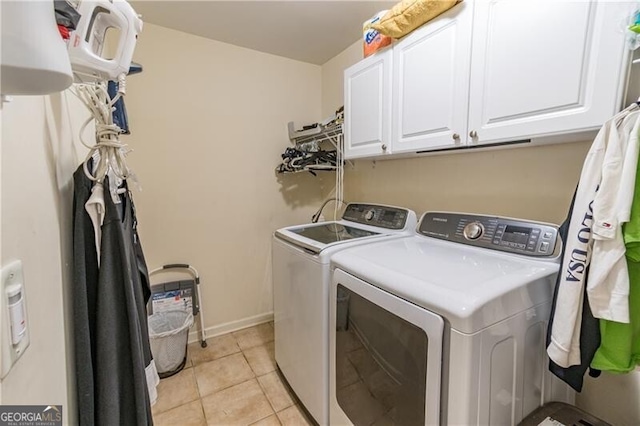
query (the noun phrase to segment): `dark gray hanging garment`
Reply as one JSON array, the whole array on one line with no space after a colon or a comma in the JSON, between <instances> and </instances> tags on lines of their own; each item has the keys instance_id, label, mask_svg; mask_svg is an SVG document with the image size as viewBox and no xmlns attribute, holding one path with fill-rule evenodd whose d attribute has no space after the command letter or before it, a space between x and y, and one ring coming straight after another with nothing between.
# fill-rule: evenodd
<instances>
[{"instance_id":1,"label":"dark gray hanging garment","mask_svg":"<svg viewBox=\"0 0 640 426\"><path fill-rule=\"evenodd\" d=\"M92 182L86 177L81 166L74 175L74 271L73 296L79 425L153 425L145 369L151 361L147 327L146 304L150 293L147 269L135 227L136 223L132 202L127 194L123 195L121 204L114 203L109 192L105 191L105 217L102 229L100 268L98 264L93 225L85 209L85 204L91 193ZM108 188L108 178L103 185Z\"/></svg>"},{"instance_id":2,"label":"dark gray hanging garment","mask_svg":"<svg viewBox=\"0 0 640 426\"><path fill-rule=\"evenodd\" d=\"M81 426L95 425L94 398L94 373L96 316L96 293L98 285L98 262L95 247L95 238L94 229L90 218L85 209L85 204L90 196L93 183L85 176L82 166L73 174L74 181L73 254L73 305L74 339L78 416L78 421Z\"/></svg>"},{"instance_id":3,"label":"dark gray hanging garment","mask_svg":"<svg viewBox=\"0 0 640 426\"><path fill-rule=\"evenodd\" d=\"M133 218L132 205L126 193L120 205L115 205L109 193L105 191L105 219L102 227L101 258L96 304L97 323L96 336L96 367L95 382L96 398L95 403L96 425L136 425L141 426L153 424L147 387L145 369L151 358L149 346L145 307L146 303L134 242ZM105 178L104 187L109 188L108 178Z\"/></svg>"}]
</instances>

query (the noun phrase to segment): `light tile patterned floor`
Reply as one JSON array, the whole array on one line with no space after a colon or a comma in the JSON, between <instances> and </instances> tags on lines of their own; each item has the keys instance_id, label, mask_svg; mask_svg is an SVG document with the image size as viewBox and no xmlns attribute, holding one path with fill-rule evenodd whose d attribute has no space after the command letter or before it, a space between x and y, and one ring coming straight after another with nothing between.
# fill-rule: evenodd
<instances>
[{"instance_id":1,"label":"light tile patterned floor","mask_svg":"<svg viewBox=\"0 0 640 426\"><path fill-rule=\"evenodd\" d=\"M203 350L198 343L189 345L187 364L184 370L174 376L161 380L158 390L158 399L153 408L154 424L158 426L247 425L265 426L278 425L304 426L313 424L299 407L295 398L276 370L274 355L273 323L267 323L213 338L207 339L208 346Z\"/></svg>"}]
</instances>

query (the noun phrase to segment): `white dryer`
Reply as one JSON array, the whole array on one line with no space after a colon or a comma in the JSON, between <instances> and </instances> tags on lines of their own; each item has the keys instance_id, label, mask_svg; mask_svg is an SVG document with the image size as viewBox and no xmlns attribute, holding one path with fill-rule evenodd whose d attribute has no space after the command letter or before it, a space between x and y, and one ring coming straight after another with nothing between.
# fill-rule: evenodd
<instances>
[{"instance_id":1,"label":"white dryer","mask_svg":"<svg viewBox=\"0 0 640 426\"><path fill-rule=\"evenodd\" d=\"M355 424L448 425L515 425L536 408L550 400L572 402L573 395L569 388L548 374L545 341L554 283L559 267L556 227L552 225L490 216L447 213L425 213L414 236L347 249L332 256L333 276L330 297L330 424L335 425Z\"/></svg>"},{"instance_id":2,"label":"white dryer","mask_svg":"<svg viewBox=\"0 0 640 426\"><path fill-rule=\"evenodd\" d=\"M288 227L275 232L272 244L274 299L275 357L280 370L295 393L306 409L320 425L328 425L329 405L329 289L331 281L330 256L346 248L413 234L417 223L416 215L413 211L396 207L369 204L353 203L347 206L341 220Z\"/></svg>"}]
</instances>

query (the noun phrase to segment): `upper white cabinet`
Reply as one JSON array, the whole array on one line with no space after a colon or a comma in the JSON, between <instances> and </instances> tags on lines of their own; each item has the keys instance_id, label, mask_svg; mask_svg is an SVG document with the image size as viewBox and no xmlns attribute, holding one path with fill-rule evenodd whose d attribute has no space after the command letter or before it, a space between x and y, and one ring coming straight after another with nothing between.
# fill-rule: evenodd
<instances>
[{"instance_id":1,"label":"upper white cabinet","mask_svg":"<svg viewBox=\"0 0 640 426\"><path fill-rule=\"evenodd\" d=\"M426 151L532 139L597 129L620 108L626 81L629 52L625 42L624 25L633 7L631 2L500 0L470 1L466 0L397 42L392 47L372 55L345 71L345 159Z\"/></svg>"},{"instance_id":2,"label":"upper white cabinet","mask_svg":"<svg viewBox=\"0 0 640 426\"><path fill-rule=\"evenodd\" d=\"M623 25L629 14L629 4L582 1L537 1L495 0L475 2L469 105L469 132L476 136L469 141L480 144L530 138L599 128L619 108L621 91L626 73L626 50Z\"/></svg>"},{"instance_id":3,"label":"upper white cabinet","mask_svg":"<svg viewBox=\"0 0 640 426\"><path fill-rule=\"evenodd\" d=\"M390 145L391 125L391 83L392 49L388 49L361 61L345 71L344 85L345 105L344 150L345 158L369 157L391 153Z\"/></svg>"},{"instance_id":4,"label":"upper white cabinet","mask_svg":"<svg viewBox=\"0 0 640 426\"><path fill-rule=\"evenodd\" d=\"M401 40L393 49L393 73L392 96L393 100L391 149L393 153L415 152L420 150L451 147L465 143L467 130L468 88L472 25L472 3L464 2L439 17L429 25L425 25Z\"/></svg>"}]
</instances>

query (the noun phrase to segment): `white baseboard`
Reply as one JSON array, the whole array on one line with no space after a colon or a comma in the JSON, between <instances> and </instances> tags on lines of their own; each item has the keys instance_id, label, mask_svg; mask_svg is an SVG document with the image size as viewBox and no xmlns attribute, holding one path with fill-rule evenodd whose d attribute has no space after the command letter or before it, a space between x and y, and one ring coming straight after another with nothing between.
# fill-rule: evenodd
<instances>
[{"instance_id":1,"label":"white baseboard","mask_svg":"<svg viewBox=\"0 0 640 426\"><path fill-rule=\"evenodd\" d=\"M205 335L206 339L225 334L271 321L272 321L274 316L272 311L254 316L222 324L209 327L205 329ZM192 330L189 334L188 342L191 343L200 341L200 333L199 316L194 317L195 324Z\"/></svg>"}]
</instances>

